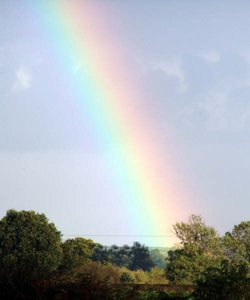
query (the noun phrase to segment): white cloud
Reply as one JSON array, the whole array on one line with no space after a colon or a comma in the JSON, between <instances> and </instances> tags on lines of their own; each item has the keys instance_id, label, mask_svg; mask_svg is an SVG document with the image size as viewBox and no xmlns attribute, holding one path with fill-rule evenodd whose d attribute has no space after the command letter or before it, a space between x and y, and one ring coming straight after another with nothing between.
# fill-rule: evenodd
<instances>
[{"instance_id":1,"label":"white cloud","mask_svg":"<svg viewBox=\"0 0 250 300\"><path fill-rule=\"evenodd\" d=\"M144 74L153 71L160 71L164 72L167 76L171 77L177 80L179 85L179 91L182 92L186 92L187 88L188 88L188 84L186 80L185 73L182 67L182 61L180 58L176 57L169 58L162 60L152 60L147 61L137 57L134 58L139 67Z\"/></svg>"},{"instance_id":2,"label":"white cloud","mask_svg":"<svg viewBox=\"0 0 250 300\"><path fill-rule=\"evenodd\" d=\"M210 50L210 51L204 53L200 56L208 63L218 63L221 59L220 53L218 53L218 52L214 50Z\"/></svg>"},{"instance_id":3,"label":"white cloud","mask_svg":"<svg viewBox=\"0 0 250 300\"><path fill-rule=\"evenodd\" d=\"M156 71L158 70L162 71L168 76L173 77L178 80L180 89L181 92L185 92L187 90L188 86L186 80L184 71L182 67L182 62L180 58L174 58L166 60L160 62L156 62L152 63L151 68Z\"/></svg>"},{"instance_id":4,"label":"white cloud","mask_svg":"<svg viewBox=\"0 0 250 300\"><path fill-rule=\"evenodd\" d=\"M32 75L30 69L22 65L16 69L15 75L16 75L15 81L13 85L13 90L15 91L26 90L30 88L31 87L32 79Z\"/></svg>"}]
</instances>

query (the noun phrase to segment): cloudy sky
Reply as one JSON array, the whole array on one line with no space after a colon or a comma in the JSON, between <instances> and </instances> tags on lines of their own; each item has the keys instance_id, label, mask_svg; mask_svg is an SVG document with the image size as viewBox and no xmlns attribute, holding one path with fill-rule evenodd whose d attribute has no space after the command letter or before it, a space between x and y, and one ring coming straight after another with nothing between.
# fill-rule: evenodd
<instances>
[{"instance_id":1,"label":"cloudy sky","mask_svg":"<svg viewBox=\"0 0 250 300\"><path fill-rule=\"evenodd\" d=\"M191 200L189 213L201 214L206 222L214 226L222 233L231 229L233 225L249 218L250 202L250 48L250 3L246 1L109 1L101 1L125 46L131 70L138 78L145 90L153 118L153 129L163 140L167 131L178 147L176 151L178 170L186 177ZM52 56L46 37L41 31L41 25L29 1L1 0L0 5L0 202L0 216L4 215L7 209L31 209L45 213L65 235L111 233L120 235L129 233L124 216L115 191L106 173L105 162L101 153L92 147L76 106L70 102L70 91ZM132 239L119 238L113 241L103 238L102 243L127 243ZM77 64L71 74L78 73Z\"/></svg>"}]
</instances>

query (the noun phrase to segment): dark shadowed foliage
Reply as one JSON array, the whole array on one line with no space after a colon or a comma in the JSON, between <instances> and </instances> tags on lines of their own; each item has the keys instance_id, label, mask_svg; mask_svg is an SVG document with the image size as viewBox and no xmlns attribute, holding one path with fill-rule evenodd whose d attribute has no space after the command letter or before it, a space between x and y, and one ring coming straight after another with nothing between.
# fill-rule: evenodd
<instances>
[{"instance_id":1,"label":"dark shadowed foliage","mask_svg":"<svg viewBox=\"0 0 250 300\"><path fill-rule=\"evenodd\" d=\"M235 265L228 261L223 261L220 268L210 268L205 271L197 282L197 287L194 293L194 298L198 300L237 300L246 300L250 299L250 285L249 268L246 263L242 263Z\"/></svg>"},{"instance_id":2,"label":"dark shadowed foliage","mask_svg":"<svg viewBox=\"0 0 250 300\"><path fill-rule=\"evenodd\" d=\"M51 222L50 224L44 214L38 214L32 211L21 211L9 210L6 215L0 222L0 275L1 299L10 299L17 294L26 298L31 294L31 299L41 289L46 286L46 282L58 267L61 261L61 234Z\"/></svg>"}]
</instances>

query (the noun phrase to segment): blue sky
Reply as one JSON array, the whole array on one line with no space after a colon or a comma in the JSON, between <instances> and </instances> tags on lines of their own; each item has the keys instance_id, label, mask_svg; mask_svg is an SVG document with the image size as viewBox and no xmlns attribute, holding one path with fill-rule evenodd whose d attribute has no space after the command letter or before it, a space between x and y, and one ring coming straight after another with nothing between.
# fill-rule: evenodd
<instances>
[{"instance_id":1,"label":"blue sky","mask_svg":"<svg viewBox=\"0 0 250 300\"><path fill-rule=\"evenodd\" d=\"M186 178L193 198L188 213L201 213L206 222L214 226L222 233L241 221L249 219L250 173L250 24L249 14L250 3L246 1L106 1L105 6L126 47L126 53L131 69L145 87L154 122L154 132L164 141L169 132L177 147L176 152L179 170ZM41 33L41 25L28 1L10 1L2 0L0 4L0 180L1 217L9 208L22 209L33 209L46 214L64 234L98 234L103 233L126 234L132 230L117 199L117 192L108 178L105 156L95 147L88 127L70 100L71 92L53 57L45 35ZM100 240L104 243L126 243L132 240L121 238L116 240Z\"/></svg>"}]
</instances>

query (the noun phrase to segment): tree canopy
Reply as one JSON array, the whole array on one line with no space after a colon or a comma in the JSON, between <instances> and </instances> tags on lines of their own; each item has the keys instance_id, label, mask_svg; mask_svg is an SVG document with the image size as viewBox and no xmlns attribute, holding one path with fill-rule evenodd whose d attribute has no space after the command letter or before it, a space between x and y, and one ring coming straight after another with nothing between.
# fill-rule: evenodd
<instances>
[{"instance_id":1,"label":"tree canopy","mask_svg":"<svg viewBox=\"0 0 250 300\"><path fill-rule=\"evenodd\" d=\"M197 300L211 300L209 299L218 300L227 300L250 299L250 286L249 269L246 263L240 262L239 264L235 264L229 261L223 260L219 268L211 267L205 270L200 278L196 283L197 287L194 293L194 298Z\"/></svg>"},{"instance_id":2,"label":"tree canopy","mask_svg":"<svg viewBox=\"0 0 250 300\"><path fill-rule=\"evenodd\" d=\"M215 229L206 225L200 216L192 215L187 223L182 222L180 223L176 223L173 227L177 237L180 239L181 248L179 249L169 251L167 260L166 275L169 280L178 283L191 283L198 279L201 273L209 267L212 266L217 266L220 262L222 254L220 238Z\"/></svg>"},{"instance_id":3,"label":"tree canopy","mask_svg":"<svg viewBox=\"0 0 250 300\"><path fill-rule=\"evenodd\" d=\"M30 284L35 281L47 278L57 269L61 261L61 256L62 252L61 247L61 235L53 223L50 223L44 214L38 214L33 211L21 211L9 210L0 222L0 275L1 283L8 283L15 286Z\"/></svg>"},{"instance_id":4,"label":"tree canopy","mask_svg":"<svg viewBox=\"0 0 250 300\"><path fill-rule=\"evenodd\" d=\"M248 222L242 222L239 224L234 226L232 232L227 232L224 237L223 239L223 243L225 251L225 256L226 254L227 258L236 262L240 262L240 261L245 263L250 264L250 221L246 221Z\"/></svg>"},{"instance_id":5,"label":"tree canopy","mask_svg":"<svg viewBox=\"0 0 250 300\"><path fill-rule=\"evenodd\" d=\"M78 237L74 239L69 239L62 243L62 248L63 252L61 265L60 267L61 269L66 271L67 270L69 271L85 262L87 260L91 259L93 255L93 252L97 244L92 241L92 240L79 237Z\"/></svg>"},{"instance_id":6,"label":"tree canopy","mask_svg":"<svg viewBox=\"0 0 250 300\"><path fill-rule=\"evenodd\" d=\"M101 245L97 245L94 251L93 255L93 259L97 261L105 262L109 262L121 267L126 267L132 270L136 270L141 269L147 271L154 267L155 265L152 259L149 249L145 245L141 245L139 242L135 242L132 247L125 245L119 248L117 245L113 245L110 247L105 247Z\"/></svg>"}]
</instances>

